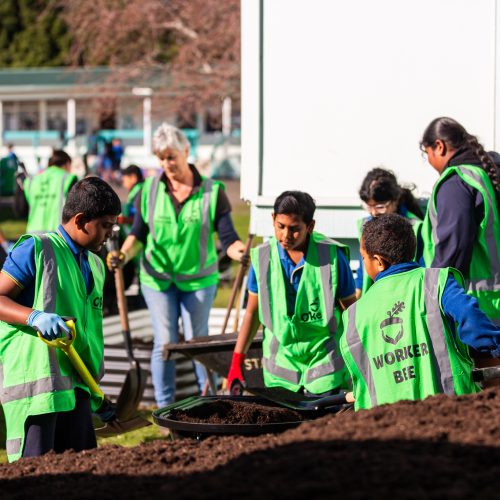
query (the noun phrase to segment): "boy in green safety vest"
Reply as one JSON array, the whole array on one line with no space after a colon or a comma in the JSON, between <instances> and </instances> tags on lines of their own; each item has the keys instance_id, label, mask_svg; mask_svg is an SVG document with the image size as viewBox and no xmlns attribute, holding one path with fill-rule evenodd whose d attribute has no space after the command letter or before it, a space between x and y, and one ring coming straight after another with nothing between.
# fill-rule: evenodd
<instances>
[{"instance_id":1,"label":"boy in green safety vest","mask_svg":"<svg viewBox=\"0 0 500 500\"><path fill-rule=\"evenodd\" d=\"M495 357L500 357L500 331L479 308L476 299L466 294L463 288L463 280L459 272L450 268L421 268L414 260L416 240L411 224L404 218L396 214L388 214L372 219L365 224L361 240L361 251L366 271L375 282L365 294L343 314L345 329L340 342L340 349L352 378L356 411L402 400L420 400L435 394L442 393L452 396L477 392L479 388L474 382L472 376L473 363L468 352L468 346Z\"/></svg>"},{"instance_id":2,"label":"boy in green safety vest","mask_svg":"<svg viewBox=\"0 0 500 500\"><path fill-rule=\"evenodd\" d=\"M244 383L242 367L246 353L260 324L264 326L263 353L263 366L264 380L266 387L282 387L291 391L317 395L337 392L346 386L348 375L338 349L338 341L342 332L341 307L347 307L355 301L354 281L349 265L347 248L321 234L314 231L314 219L315 203L309 194L298 191L286 191L277 198L274 205L273 220L275 237L251 251L252 266L249 275L249 296L246 311L236 344L228 377L228 385L231 389L237 381Z\"/></svg>"},{"instance_id":3,"label":"boy in green safety vest","mask_svg":"<svg viewBox=\"0 0 500 500\"><path fill-rule=\"evenodd\" d=\"M68 358L62 351L48 346L38 338L38 334L48 341L70 333L62 317L75 317L77 335L73 345L94 378L99 381L104 373L103 359L102 309L104 274L104 264L96 254L109 236L121 209L120 200L111 187L99 178L91 177L78 182L69 193L62 215L62 223L55 232L38 235L27 234L21 237L10 254L0 274L0 363L2 368L0 399L6 419L7 435L6 447L9 461L28 456L37 456L52 450L59 452L69 449L80 450L97 447L92 422L91 411L98 413L105 422L114 419L114 408L95 397L77 375Z\"/></svg>"},{"instance_id":4,"label":"boy in green safety vest","mask_svg":"<svg viewBox=\"0 0 500 500\"><path fill-rule=\"evenodd\" d=\"M28 207L17 211L24 213L29 210L26 232L31 233L42 233L56 230L61 221L62 212L66 197L70 189L77 181L77 177L70 172L72 160L70 156L63 150L54 150L52 155L49 160L47 169L31 178L27 178L24 182L24 193Z\"/></svg>"}]
</instances>

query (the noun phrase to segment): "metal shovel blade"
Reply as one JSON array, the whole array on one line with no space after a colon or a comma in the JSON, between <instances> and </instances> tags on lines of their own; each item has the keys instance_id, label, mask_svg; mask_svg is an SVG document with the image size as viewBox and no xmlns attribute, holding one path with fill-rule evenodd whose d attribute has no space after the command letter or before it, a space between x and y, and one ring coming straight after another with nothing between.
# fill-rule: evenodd
<instances>
[{"instance_id":1,"label":"metal shovel blade","mask_svg":"<svg viewBox=\"0 0 500 500\"><path fill-rule=\"evenodd\" d=\"M130 361L130 368L126 375L126 377L117 399L116 408L117 418L122 421L127 421L136 415L144 392L148 375L148 372L140 367L137 361Z\"/></svg>"},{"instance_id":2,"label":"metal shovel blade","mask_svg":"<svg viewBox=\"0 0 500 500\"><path fill-rule=\"evenodd\" d=\"M105 423L104 426L95 429L95 432L98 437L110 437L122 434L136 430L147 426L152 425L150 421L140 416L135 416L137 417L127 420L123 420L117 419L111 422Z\"/></svg>"}]
</instances>

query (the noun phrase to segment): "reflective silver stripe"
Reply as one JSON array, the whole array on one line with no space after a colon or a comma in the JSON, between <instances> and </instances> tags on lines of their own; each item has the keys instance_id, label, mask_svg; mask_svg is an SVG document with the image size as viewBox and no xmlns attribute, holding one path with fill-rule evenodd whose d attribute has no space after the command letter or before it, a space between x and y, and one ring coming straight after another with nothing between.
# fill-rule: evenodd
<instances>
[{"instance_id":1,"label":"reflective silver stripe","mask_svg":"<svg viewBox=\"0 0 500 500\"><path fill-rule=\"evenodd\" d=\"M56 258L54 250L47 235L40 235L42 246L42 260L43 264L42 277L44 304L44 312L55 313L56 309L57 283L57 273Z\"/></svg>"},{"instance_id":2,"label":"reflective silver stripe","mask_svg":"<svg viewBox=\"0 0 500 500\"><path fill-rule=\"evenodd\" d=\"M263 319L263 325L272 332L273 330L273 326L270 303L270 291L269 282L270 278L269 274L270 258L270 244L267 243L260 246L258 250L259 274L259 283L258 290L260 297L260 301Z\"/></svg>"},{"instance_id":3,"label":"reflective silver stripe","mask_svg":"<svg viewBox=\"0 0 500 500\"><path fill-rule=\"evenodd\" d=\"M3 405L10 402L33 397L42 394L68 390L73 388L72 380L70 376L65 376L51 375L51 376L28 382L21 384L5 387L2 388L1 401Z\"/></svg>"},{"instance_id":4,"label":"reflective silver stripe","mask_svg":"<svg viewBox=\"0 0 500 500\"><path fill-rule=\"evenodd\" d=\"M186 274L175 274L175 281L187 281L195 279L199 279L213 274L218 270L218 264L219 263L215 262L207 268L197 273L185 275Z\"/></svg>"},{"instance_id":5,"label":"reflective silver stripe","mask_svg":"<svg viewBox=\"0 0 500 500\"><path fill-rule=\"evenodd\" d=\"M209 233L210 227L210 205L213 183L213 179L206 179L204 183L202 199L202 221L200 239L200 268L202 271L205 267L207 258Z\"/></svg>"},{"instance_id":6,"label":"reflective silver stripe","mask_svg":"<svg viewBox=\"0 0 500 500\"><path fill-rule=\"evenodd\" d=\"M489 192L482 179L477 173L470 169L463 167L459 167L459 169L463 174L472 178L481 186L486 196L488 205L491 209L487 221L485 232L485 238L490 260L490 270L493 277L491 282L489 280L477 280L478 284L477 286L489 286L489 288L475 288L472 290L480 290L484 291L500 289L500 267L499 248L498 250L494 229L494 222L493 211L496 204L496 200L492 200Z\"/></svg>"},{"instance_id":7,"label":"reflective silver stripe","mask_svg":"<svg viewBox=\"0 0 500 500\"><path fill-rule=\"evenodd\" d=\"M450 396L455 395L455 391L453 381L453 376L448 352L445 339L445 333L439 304L438 289L438 282L440 269L436 268L426 268L424 276L426 319L432 345L432 349L430 353L433 359L436 370L436 377L439 390Z\"/></svg>"},{"instance_id":8,"label":"reflective silver stripe","mask_svg":"<svg viewBox=\"0 0 500 500\"><path fill-rule=\"evenodd\" d=\"M184 281L188 281L196 279L200 279L215 273L218 269L218 263L216 262L211 265L207 268L203 270L198 273L186 275L184 274L178 274L173 276L166 272L161 273L157 271L152 267L147 258L147 255L146 258L142 260L142 266L145 271L151 276L157 279L169 281L173 281L174 280L180 282Z\"/></svg>"},{"instance_id":9,"label":"reflective silver stripe","mask_svg":"<svg viewBox=\"0 0 500 500\"><path fill-rule=\"evenodd\" d=\"M6 441L6 449L7 455L15 455L20 453L21 451L21 445L22 439L20 438L15 438Z\"/></svg>"},{"instance_id":10,"label":"reflective silver stripe","mask_svg":"<svg viewBox=\"0 0 500 500\"><path fill-rule=\"evenodd\" d=\"M102 274L104 274L103 262L102 261L97 255L91 252L89 252L92 256L97 267L101 273Z\"/></svg>"},{"instance_id":11,"label":"reflective silver stripe","mask_svg":"<svg viewBox=\"0 0 500 500\"><path fill-rule=\"evenodd\" d=\"M63 209L65 202L65 189L64 191L66 177L67 178L70 174L69 173L65 173L62 178L61 183L60 193L59 204L59 222L63 221L62 220L62 215Z\"/></svg>"},{"instance_id":12,"label":"reflective silver stripe","mask_svg":"<svg viewBox=\"0 0 500 500\"><path fill-rule=\"evenodd\" d=\"M169 273L156 271L151 265L149 261L151 257L151 253L145 254L145 258L141 259L141 264L145 272L154 278L161 280L172 281L172 277Z\"/></svg>"},{"instance_id":13,"label":"reflective silver stripe","mask_svg":"<svg viewBox=\"0 0 500 500\"><path fill-rule=\"evenodd\" d=\"M332 286L332 274L330 258L330 247L331 243L326 240L318 243L318 257L320 269L320 273L325 307L325 312L329 330L332 335L337 331L337 323L334 312L335 307L334 298L334 294Z\"/></svg>"},{"instance_id":14,"label":"reflective silver stripe","mask_svg":"<svg viewBox=\"0 0 500 500\"><path fill-rule=\"evenodd\" d=\"M346 339L351 355L361 374L367 386L371 401L373 407L378 405L373 376L370 364L369 358L363 345L358 331L356 327L356 302L348 308L348 327L346 333Z\"/></svg>"},{"instance_id":15,"label":"reflective silver stripe","mask_svg":"<svg viewBox=\"0 0 500 500\"><path fill-rule=\"evenodd\" d=\"M149 193L148 206L148 224L150 233L154 241L156 241L156 236L154 224L154 214L159 186L160 182L163 172L162 172L153 179Z\"/></svg>"},{"instance_id":16,"label":"reflective silver stripe","mask_svg":"<svg viewBox=\"0 0 500 500\"><path fill-rule=\"evenodd\" d=\"M298 384L300 381L300 372L281 367L276 364L276 356L279 349L279 342L277 338L273 334L271 339L270 350L270 354L271 354L269 358L263 358L263 365L264 369L273 375L295 384Z\"/></svg>"},{"instance_id":17,"label":"reflective silver stripe","mask_svg":"<svg viewBox=\"0 0 500 500\"><path fill-rule=\"evenodd\" d=\"M433 195L430 202L428 206L428 211L431 227L431 232L433 245L437 247L439 240L437 233L437 213L435 205L435 200ZM432 263L430 262L426 265L431 265Z\"/></svg>"},{"instance_id":18,"label":"reflective silver stripe","mask_svg":"<svg viewBox=\"0 0 500 500\"><path fill-rule=\"evenodd\" d=\"M306 373L306 383L311 383L316 379L339 371L345 367L345 363L337 348L337 344L334 338L330 338L325 345L325 348L328 354L329 361L325 363L309 369Z\"/></svg>"}]
</instances>

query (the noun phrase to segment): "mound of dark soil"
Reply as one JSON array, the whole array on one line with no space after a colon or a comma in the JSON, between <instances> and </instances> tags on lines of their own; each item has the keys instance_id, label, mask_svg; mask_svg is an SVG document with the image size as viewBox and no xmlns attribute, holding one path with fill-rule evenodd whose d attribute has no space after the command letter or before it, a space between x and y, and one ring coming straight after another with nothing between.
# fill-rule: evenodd
<instances>
[{"instance_id":1,"label":"mound of dark soil","mask_svg":"<svg viewBox=\"0 0 500 500\"><path fill-rule=\"evenodd\" d=\"M404 402L364 412L330 415L311 421L278 435L213 437L200 442L190 439L151 442L134 448L105 447L91 452L51 454L0 467L0 495L5 498L110 498L190 498L303 498L451 498L497 498L500 488L500 390L491 389L478 395L450 399L443 396L430 398L423 402Z\"/></svg>"},{"instance_id":2,"label":"mound of dark soil","mask_svg":"<svg viewBox=\"0 0 500 500\"><path fill-rule=\"evenodd\" d=\"M300 413L286 408L265 406L257 403L245 403L229 400L221 400L197 406L188 410L182 410L178 409L172 410L169 416L171 419L184 422L219 424L262 424L286 422L295 422L303 420Z\"/></svg>"}]
</instances>

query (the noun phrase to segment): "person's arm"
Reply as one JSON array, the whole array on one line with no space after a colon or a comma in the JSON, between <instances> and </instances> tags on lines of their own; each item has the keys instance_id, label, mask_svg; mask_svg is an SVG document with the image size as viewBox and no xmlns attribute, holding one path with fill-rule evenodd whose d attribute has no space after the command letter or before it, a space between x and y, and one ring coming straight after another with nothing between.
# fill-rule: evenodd
<instances>
[{"instance_id":1,"label":"person's arm","mask_svg":"<svg viewBox=\"0 0 500 500\"><path fill-rule=\"evenodd\" d=\"M144 245L132 234L127 236L117 256L114 252L109 252L106 257L106 262L108 269L112 271L118 267L123 267L129 262L140 252Z\"/></svg>"},{"instance_id":2,"label":"person's arm","mask_svg":"<svg viewBox=\"0 0 500 500\"><path fill-rule=\"evenodd\" d=\"M246 310L238 336L235 347L234 352L241 354L246 354L251 344L260 325L258 310L258 295L251 292L249 292Z\"/></svg>"},{"instance_id":3,"label":"person's arm","mask_svg":"<svg viewBox=\"0 0 500 500\"><path fill-rule=\"evenodd\" d=\"M13 324L26 325L28 318L33 311L33 308L28 307L18 304L15 300L23 288L8 275L4 273L0 273L0 320Z\"/></svg>"},{"instance_id":4,"label":"person's arm","mask_svg":"<svg viewBox=\"0 0 500 500\"><path fill-rule=\"evenodd\" d=\"M453 327L456 326L460 340L464 343L481 352L490 352L493 357L500 357L500 327L495 326L479 308L477 300L473 297L467 294L461 285L450 275L448 279L442 296L441 303L444 312Z\"/></svg>"},{"instance_id":5,"label":"person's arm","mask_svg":"<svg viewBox=\"0 0 500 500\"><path fill-rule=\"evenodd\" d=\"M464 184L456 174L442 183L436 195L437 221L436 231L437 239L434 257L430 267L454 267L464 274L468 275L473 246L476 236L479 221L476 221L475 212L475 199L470 187Z\"/></svg>"}]
</instances>

